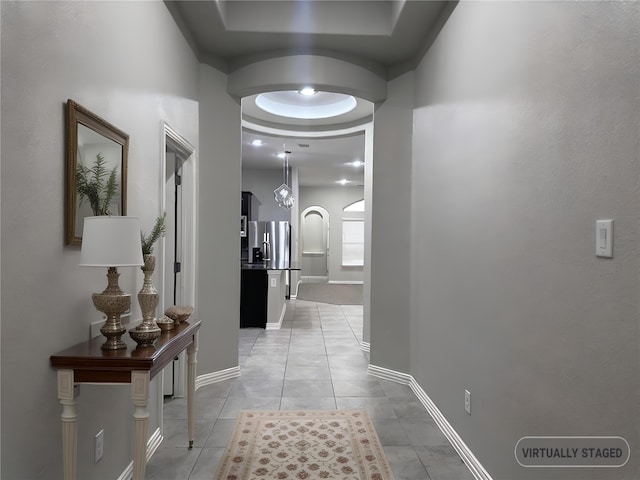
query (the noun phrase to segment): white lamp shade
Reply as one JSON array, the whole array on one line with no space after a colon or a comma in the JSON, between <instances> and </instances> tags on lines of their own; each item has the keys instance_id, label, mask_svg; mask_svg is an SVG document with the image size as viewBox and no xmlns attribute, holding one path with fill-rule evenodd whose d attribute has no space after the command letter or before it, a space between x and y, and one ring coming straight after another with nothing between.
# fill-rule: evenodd
<instances>
[{"instance_id":1,"label":"white lamp shade","mask_svg":"<svg viewBox=\"0 0 640 480\"><path fill-rule=\"evenodd\" d=\"M143 266L143 261L141 241L141 226L139 218L124 216L97 216L95 217L85 217L83 231L80 266L116 267L121 266Z\"/></svg>"}]
</instances>

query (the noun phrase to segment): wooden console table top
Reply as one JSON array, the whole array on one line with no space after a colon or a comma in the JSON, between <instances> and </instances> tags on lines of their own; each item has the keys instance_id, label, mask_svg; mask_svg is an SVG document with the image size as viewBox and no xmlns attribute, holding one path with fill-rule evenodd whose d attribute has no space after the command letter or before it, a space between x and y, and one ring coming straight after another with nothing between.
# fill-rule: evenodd
<instances>
[{"instance_id":1,"label":"wooden console table top","mask_svg":"<svg viewBox=\"0 0 640 480\"><path fill-rule=\"evenodd\" d=\"M80 343L55 354L50 357L51 365L58 369L68 369L74 371L74 381L79 382L94 382L99 383L106 382L131 383L131 371L138 370L149 371L151 379L158 373L192 342L201 325L200 319L190 322L182 322L169 332L163 332L151 347L139 348L133 339L126 333L121 337L127 344L127 349L111 350L102 350L101 346L104 342L104 337L99 336L91 340Z\"/></svg>"}]
</instances>

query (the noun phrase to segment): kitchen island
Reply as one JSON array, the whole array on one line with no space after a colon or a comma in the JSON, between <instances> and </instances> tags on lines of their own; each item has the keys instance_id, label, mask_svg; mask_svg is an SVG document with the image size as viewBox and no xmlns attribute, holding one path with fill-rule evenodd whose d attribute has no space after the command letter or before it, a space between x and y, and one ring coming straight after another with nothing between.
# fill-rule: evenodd
<instances>
[{"instance_id":1,"label":"kitchen island","mask_svg":"<svg viewBox=\"0 0 640 480\"><path fill-rule=\"evenodd\" d=\"M286 310L287 288L291 270L301 270L298 266L285 261L266 260L254 263L241 263L241 295L240 328L251 328L280 329Z\"/></svg>"}]
</instances>

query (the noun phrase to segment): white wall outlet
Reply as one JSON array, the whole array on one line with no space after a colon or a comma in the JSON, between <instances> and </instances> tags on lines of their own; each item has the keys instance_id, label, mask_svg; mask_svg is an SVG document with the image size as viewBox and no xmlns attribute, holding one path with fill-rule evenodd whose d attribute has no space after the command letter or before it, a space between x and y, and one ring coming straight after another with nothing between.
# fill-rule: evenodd
<instances>
[{"instance_id":1,"label":"white wall outlet","mask_svg":"<svg viewBox=\"0 0 640 480\"><path fill-rule=\"evenodd\" d=\"M467 414L471 415L471 393L467 390L465 388L465 410Z\"/></svg>"},{"instance_id":2,"label":"white wall outlet","mask_svg":"<svg viewBox=\"0 0 640 480\"><path fill-rule=\"evenodd\" d=\"M104 319L102 320L91 323L90 328L90 339L96 338L97 337L101 335L100 329L104 324L105 323Z\"/></svg>"},{"instance_id":3,"label":"white wall outlet","mask_svg":"<svg viewBox=\"0 0 640 480\"><path fill-rule=\"evenodd\" d=\"M596 256L600 257L609 258L613 258L613 220L598 220L596 223Z\"/></svg>"},{"instance_id":4,"label":"white wall outlet","mask_svg":"<svg viewBox=\"0 0 640 480\"><path fill-rule=\"evenodd\" d=\"M277 279L275 278L271 278L271 287L275 288L276 286L277 288Z\"/></svg>"},{"instance_id":5,"label":"white wall outlet","mask_svg":"<svg viewBox=\"0 0 640 480\"><path fill-rule=\"evenodd\" d=\"M95 449L94 456L94 463L98 463L103 456L104 446L104 430L102 429L95 435L94 442Z\"/></svg>"}]
</instances>

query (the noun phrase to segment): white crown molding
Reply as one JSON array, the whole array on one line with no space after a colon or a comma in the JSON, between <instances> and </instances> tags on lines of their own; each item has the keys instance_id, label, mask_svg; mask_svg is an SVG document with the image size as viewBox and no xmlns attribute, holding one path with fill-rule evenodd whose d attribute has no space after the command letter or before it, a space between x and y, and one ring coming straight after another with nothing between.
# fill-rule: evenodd
<instances>
[{"instance_id":1,"label":"white crown molding","mask_svg":"<svg viewBox=\"0 0 640 480\"><path fill-rule=\"evenodd\" d=\"M360 347L362 351L366 352L370 352L370 344L371 343L362 341L361 343L360 341ZM371 365L370 366L371 368Z\"/></svg>"},{"instance_id":2,"label":"white crown molding","mask_svg":"<svg viewBox=\"0 0 640 480\"><path fill-rule=\"evenodd\" d=\"M411 375L398 372L369 364L367 374L380 378L396 382L404 385L408 385L426 409L435 422L469 469L476 480L493 480L492 478L460 436L451 425L423 389Z\"/></svg>"}]
</instances>

